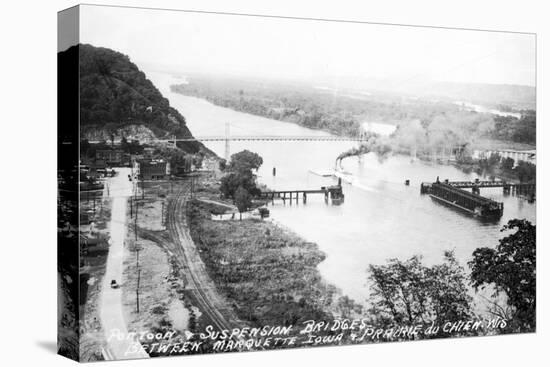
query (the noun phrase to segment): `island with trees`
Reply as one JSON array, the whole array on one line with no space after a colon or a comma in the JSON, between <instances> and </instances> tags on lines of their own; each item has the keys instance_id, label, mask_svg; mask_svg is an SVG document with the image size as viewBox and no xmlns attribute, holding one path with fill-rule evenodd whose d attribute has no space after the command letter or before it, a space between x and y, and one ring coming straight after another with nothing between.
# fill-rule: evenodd
<instances>
[{"instance_id":1,"label":"island with trees","mask_svg":"<svg viewBox=\"0 0 550 367\"><path fill-rule=\"evenodd\" d=\"M310 82L259 80L249 78L215 77L200 75L190 75L187 84L178 84L170 86L173 92L206 99L216 105L251 114L294 123L307 128L322 130L338 135L349 136L358 136L363 122L376 122L393 124L405 130L418 130L417 133L427 146L438 143L439 138L452 145L468 144L476 148L488 148L504 144L510 148L528 148L536 145L534 103L527 102L530 97L514 108L504 104L497 107L516 112L511 115L499 115L471 110L444 94L419 97L394 91L373 90L368 93L344 87L338 90L318 87ZM499 95L497 86L472 85L472 93L489 88L493 95ZM502 86L503 90L512 88L523 89L528 87L514 86ZM510 92L504 95L508 98L514 94ZM463 93L454 93L458 96L464 97ZM524 94L533 95L530 90Z\"/></svg>"}]
</instances>

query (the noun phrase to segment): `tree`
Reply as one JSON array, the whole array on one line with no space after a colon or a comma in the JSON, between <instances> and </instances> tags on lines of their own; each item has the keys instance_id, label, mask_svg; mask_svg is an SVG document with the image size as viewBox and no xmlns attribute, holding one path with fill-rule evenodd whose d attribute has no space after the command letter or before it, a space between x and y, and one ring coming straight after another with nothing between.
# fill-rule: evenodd
<instances>
[{"instance_id":1,"label":"tree","mask_svg":"<svg viewBox=\"0 0 550 367\"><path fill-rule=\"evenodd\" d=\"M523 111L520 119L509 116L495 116L494 119L495 123L494 127L489 136L498 139L530 144L536 145L536 112L532 110Z\"/></svg>"},{"instance_id":2,"label":"tree","mask_svg":"<svg viewBox=\"0 0 550 367\"><path fill-rule=\"evenodd\" d=\"M508 326L511 332L525 332L534 331L536 326L536 226L524 219L513 219L503 226L502 231L516 230L515 232L499 240L499 244L495 249L486 247L476 249L473 254L473 259L468 263L472 270L471 275L471 282L476 290L492 284L495 288L495 296L501 292L505 293L507 297L507 303L512 309L513 314Z\"/></svg>"},{"instance_id":3,"label":"tree","mask_svg":"<svg viewBox=\"0 0 550 367\"><path fill-rule=\"evenodd\" d=\"M472 316L471 307L471 298L467 293L466 276L463 269L456 260L452 251L447 251L444 255L444 263L430 267L423 265L421 256L414 256L404 262L393 258L385 265L373 265L369 266L370 279L373 283L372 287L373 305L372 311L382 325L404 325L409 326L432 323L439 324L467 319ZM441 331L433 336L441 337L446 335Z\"/></svg>"},{"instance_id":4,"label":"tree","mask_svg":"<svg viewBox=\"0 0 550 367\"><path fill-rule=\"evenodd\" d=\"M238 153L232 154L229 169L235 172L252 171L255 170L256 172L263 163L263 158L256 153L247 150L245 150Z\"/></svg>"},{"instance_id":5,"label":"tree","mask_svg":"<svg viewBox=\"0 0 550 367\"><path fill-rule=\"evenodd\" d=\"M521 182L532 182L536 181L536 165L532 164L533 163L523 161L519 161L517 166L514 169L518 178Z\"/></svg>"},{"instance_id":6,"label":"tree","mask_svg":"<svg viewBox=\"0 0 550 367\"><path fill-rule=\"evenodd\" d=\"M187 173L191 171L191 164L193 160L193 156L185 153L178 149L170 149L164 152L164 156L168 156L168 158L172 172L173 172L177 175Z\"/></svg>"},{"instance_id":7,"label":"tree","mask_svg":"<svg viewBox=\"0 0 550 367\"><path fill-rule=\"evenodd\" d=\"M237 188L242 186L241 183L241 179L238 174L234 173L230 173L223 176L221 180L220 190L224 196L224 197L229 198L234 198L235 192Z\"/></svg>"},{"instance_id":8,"label":"tree","mask_svg":"<svg viewBox=\"0 0 550 367\"><path fill-rule=\"evenodd\" d=\"M245 212L251 205L251 198L249 193L246 189L241 186L239 186L236 191L235 194L235 198L234 200L237 207L239 211L240 216L240 220L242 220L242 212Z\"/></svg>"},{"instance_id":9,"label":"tree","mask_svg":"<svg viewBox=\"0 0 550 367\"><path fill-rule=\"evenodd\" d=\"M512 135L512 140L519 142L532 144L536 144L536 113L533 111L527 111L526 113L522 113L522 116L515 128L515 130Z\"/></svg>"},{"instance_id":10,"label":"tree","mask_svg":"<svg viewBox=\"0 0 550 367\"><path fill-rule=\"evenodd\" d=\"M463 268L456 259L452 251L446 251L444 254L444 263L433 266L427 269L429 284L429 292L433 317L438 322L443 322L453 320L462 320L472 316L471 307L471 298L468 294L467 277Z\"/></svg>"},{"instance_id":11,"label":"tree","mask_svg":"<svg viewBox=\"0 0 550 367\"><path fill-rule=\"evenodd\" d=\"M352 319L354 317L354 313L361 313L363 308L361 304L356 303L353 299L345 295L340 297L339 297L336 303L336 306L342 318Z\"/></svg>"},{"instance_id":12,"label":"tree","mask_svg":"<svg viewBox=\"0 0 550 367\"><path fill-rule=\"evenodd\" d=\"M501 168L504 170L511 171L514 167L515 162L513 158L507 157L508 158L504 158L501 162Z\"/></svg>"},{"instance_id":13,"label":"tree","mask_svg":"<svg viewBox=\"0 0 550 367\"><path fill-rule=\"evenodd\" d=\"M247 191L250 195L254 196L258 194L259 190L256 185L256 177L253 171L258 169L264 161L258 154L246 150L232 155L230 163L226 170L229 171L221 180L220 191L227 197L235 198L236 191L240 186Z\"/></svg>"},{"instance_id":14,"label":"tree","mask_svg":"<svg viewBox=\"0 0 550 367\"><path fill-rule=\"evenodd\" d=\"M220 190L225 197L234 199L236 191L240 186L247 190L248 193L253 196L258 194L259 190L256 185L255 181L255 177L252 173L248 172L243 172L242 174L231 172L222 177L221 182Z\"/></svg>"},{"instance_id":15,"label":"tree","mask_svg":"<svg viewBox=\"0 0 550 367\"><path fill-rule=\"evenodd\" d=\"M479 165L482 170L482 172L493 172L495 168L497 168L500 164L501 160L501 156L497 153L491 153L491 154L488 158L484 158L480 159L479 164Z\"/></svg>"}]
</instances>

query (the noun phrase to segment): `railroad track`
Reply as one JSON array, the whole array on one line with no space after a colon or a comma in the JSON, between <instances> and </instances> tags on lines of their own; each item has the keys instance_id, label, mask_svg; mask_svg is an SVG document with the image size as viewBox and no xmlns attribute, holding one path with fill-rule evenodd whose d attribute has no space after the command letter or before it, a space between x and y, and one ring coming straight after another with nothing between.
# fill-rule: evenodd
<instances>
[{"instance_id":1,"label":"railroad track","mask_svg":"<svg viewBox=\"0 0 550 367\"><path fill-rule=\"evenodd\" d=\"M168 202L167 213L167 229L169 233L171 241L164 240L164 242L171 242L171 245L167 244L176 255L182 266L186 271L185 275L188 282L188 288L192 293L203 312L208 315L214 326L221 330L225 329L230 330L237 327L242 327L243 323L239 321L230 308L224 301L222 297L216 292L215 285L206 272L206 268L190 235L186 224L185 209L186 197L189 193L185 190L181 190Z\"/></svg>"}]
</instances>

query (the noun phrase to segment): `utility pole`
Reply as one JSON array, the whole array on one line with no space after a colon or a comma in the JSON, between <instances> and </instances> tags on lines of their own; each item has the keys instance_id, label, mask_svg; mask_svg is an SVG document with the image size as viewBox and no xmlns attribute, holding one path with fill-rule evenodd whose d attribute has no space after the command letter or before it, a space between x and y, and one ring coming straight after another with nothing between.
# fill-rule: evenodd
<instances>
[{"instance_id":1,"label":"utility pole","mask_svg":"<svg viewBox=\"0 0 550 367\"><path fill-rule=\"evenodd\" d=\"M138 211L138 203L136 202L135 216L134 219L135 219L134 223L135 241L135 246L137 250L137 229Z\"/></svg>"},{"instance_id":2,"label":"utility pole","mask_svg":"<svg viewBox=\"0 0 550 367\"><path fill-rule=\"evenodd\" d=\"M136 296L136 308L138 314L140 312L139 305L139 294L140 276L140 270L138 267L137 272L137 279Z\"/></svg>"},{"instance_id":3,"label":"utility pole","mask_svg":"<svg viewBox=\"0 0 550 367\"><path fill-rule=\"evenodd\" d=\"M161 215L161 226L165 225L164 224L164 200L160 203L162 204Z\"/></svg>"}]
</instances>

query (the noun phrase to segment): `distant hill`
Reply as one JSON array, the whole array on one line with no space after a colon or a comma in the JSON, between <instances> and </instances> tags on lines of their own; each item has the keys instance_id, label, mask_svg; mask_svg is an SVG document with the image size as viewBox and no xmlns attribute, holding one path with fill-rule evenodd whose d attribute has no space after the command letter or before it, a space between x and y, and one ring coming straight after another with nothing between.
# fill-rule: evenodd
<instances>
[{"instance_id":1,"label":"distant hill","mask_svg":"<svg viewBox=\"0 0 550 367\"><path fill-rule=\"evenodd\" d=\"M349 89L353 91L362 91L374 93L382 92L421 98L440 99L450 101L463 101L483 105L490 108L495 108L504 106L517 110L536 110L536 88L531 86L503 84L465 83L425 81L417 80L397 80L369 78L349 78L343 77L324 83L316 82L315 85L326 85L332 88Z\"/></svg>"},{"instance_id":2,"label":"distant hill","mask_svg":"<svg viewBox=\"0 0 550 367\"><path fill-rule=\"evenodd\" d=\"M529 86L501 84L485 84L440 82L431 84L426 88L418 90L425 95L440 96L444 96L450 99L465 101L486 105L491 108L504 106L519 110L535 110L536 106L536 88Z\"/></svg>"},{"instance_id":3,"label":"distant hill","mask_svg":"<svg viewBox=\"0 0 550 367\"><path fill-rule=\"evenodd\" d=\"M107 48L96 47L86 44L81 44L72 47L60 54L66 54L68 58L78 50L80 65L80 112L81 138L107 137L113 134L120 138L122 134L128 138L166 138L174 136L181 137L192 137L191 133L186 125L185 118L175 109L169 106L169 102L138 67L130 61L129 57L123 54ZM195 153L203 148L202 144L195 142L179 143L178 147L189 153Z\"/></svg>"}]
</instances>

